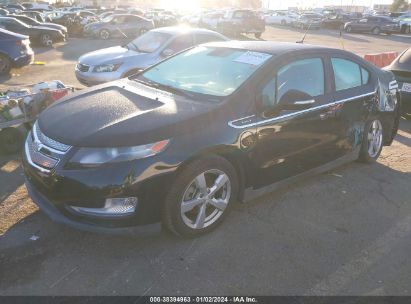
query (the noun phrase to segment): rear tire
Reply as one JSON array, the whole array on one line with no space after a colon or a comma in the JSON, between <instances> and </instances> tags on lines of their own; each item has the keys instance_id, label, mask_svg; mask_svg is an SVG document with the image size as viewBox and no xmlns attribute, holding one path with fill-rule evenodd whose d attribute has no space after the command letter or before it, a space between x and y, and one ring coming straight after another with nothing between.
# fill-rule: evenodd
<instances>
[{"instance_id":1,"label":"rear tire","mask_svg":"<svg viewBox=\"0 0 411 304\"><path fill-rule=\"evenodd\" d=\"M375 35L379 35L381 33L381 29L378 27L376 27L372 29L372 34Z\"/></svg>"},{"instance_id":2,"label":"rear tire","mask_svg":"<svg viewBox=\"0 0 411 304\"><path fill-rule=\"evenodd\" d=\"M1 54L0 55L0 75L4 75L9 74L9 73L11 69L12 65L11 61L8 56Z\"/></svg>"},{"instance_id":3,"label":"rear tire","mask_svg":"<svg viewBox=\"0 0 411 304\"><path fill-rule=\"evenodd\" d=\"M189 164L179 173L166 196L162 212L162 221L164 226L173 233L179 236L192 237L201 235L210 231L217 227L222 222L229 212L234 202L237 198L238 190L239 186L236 172L232 165L222 157L214 155L210 155L196 160ZM213 191L214 186L219 191ZM220 184L220 188L215 186ZM219 205L218 209L215 205Z\"/></svg>"},{"instance_id":4,"label":"rear tire","mask_svg":"<svg viewBox=\"0 0 411 304\"><path fill-rule=\"evenodd\" d=\"M406 26L404 32L406 34L410 34L411 30L410 26Z\"/></svg>"},{"instance_id":5,"label":"rear tire","mask_svg":"<svg viewBox=\"0 0 411 304\"><path fill-rule=\"evenodd\" d=\"M10 154L18 152L21 149L24 137L21 131L15 128L6 128L0 131L0 150L5 153Z\"/></svg>"},{"instance_id":6,"label":"rear tire","mask_svg":"<svg viewBox=\"0 0 411 304\"><path fill-rule=\"evenodd\" d=\"M383 125L379 118L374 118L366 123L363 134L363 138L360 152L359 161L365 163L373 163L377 160L381 153L383 146L383 142L384 134Z\"/></svg>"},{"instance_id":7,"label":"rear tire","mask_svg":"<svg viewBox=\"0 0 411 304\"><path fill-rule=\"evenodd\" d=\"M260 31L259 33L255 33L255 38L260 39L262 35L262 34Z\"/></svg>"},{"instance_id":8,"label":"rear tire","mask_svg":"<svg viewBox=\"0 0 411 304\"><path fill-rule=\"evenodd\" d=\"M281 20L281 24L282 26L286 26L287 24L288 23L284 20Z\"/></svg>"}]
</instances>

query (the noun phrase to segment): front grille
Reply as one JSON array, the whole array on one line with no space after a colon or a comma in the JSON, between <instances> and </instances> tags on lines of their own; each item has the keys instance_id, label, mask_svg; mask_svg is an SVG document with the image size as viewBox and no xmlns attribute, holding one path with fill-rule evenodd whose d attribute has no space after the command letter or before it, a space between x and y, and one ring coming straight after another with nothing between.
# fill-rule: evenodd
<instances>
[{"instance_id":1,"label":"front grille","mask_svg":"<svg viewBox=\"0 0 411 304\"><path fill-rule=\"evenodd\" d=\"M83 64L79 63L77 65L77 70L79 70L81 72L88 72L90 68L90 66L88 65Z\"/></svg>"},{"instance_id":2,"label":"front grille","mask_svg":"<svg viewBox=\"0 0 411 304\"><path fill-rule=\"evenodd\" d=\"M52 139L43 134L38 126L38 122L36 122L33 127L33 131L39 142L53 149L57 150L61 152L67 152L70 148L71 146L63 144Z\"/></svg>"},{"instance_id":3,"label":"front grille","mask_svg":"<svg viewBox=\"0 0 411 304\"><path fill-rule=\"evenodd\" d=\"M41 146L40 146L33 140L32 136L29 136L27 140L27 148L31 161L37 165L42 167L43 168L48 169L52 169L57 165L58 161L58 159L56 159L42 153L41 150Z\"/></svg>"},{"instance_id":4,"label":"front grille","mask_svg":"<svg viewBox=\"0 0 411 304\"><path fill-rule=\"evenodd\" d=\"M43 134L38 126L38 123L36 122L33 127L32 131L27 138L25 146L26 153L27 159L32 166L36 167L42 171L48 172L52 169L56 167L61 158L68 152L71 146L60 143L50 138Z\"/></svg>"}]
</instances>

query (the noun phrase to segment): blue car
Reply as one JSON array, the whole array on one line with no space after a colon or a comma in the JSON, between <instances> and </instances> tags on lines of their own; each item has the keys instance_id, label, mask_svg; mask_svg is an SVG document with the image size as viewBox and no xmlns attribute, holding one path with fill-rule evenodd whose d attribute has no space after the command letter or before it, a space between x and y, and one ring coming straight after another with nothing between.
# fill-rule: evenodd
<instances>
[{"instance_id":1,"label":"blue car","mask_svg":"<svg viewBox=\"0 0 411 304\"><path fill-rule=\"evenodd\" d=\"M16 68L21 67L27 65L31 63L33 59L33 51L30 46L30 42L29 37L2 29L0 29L0 75L9 73L11 68Z\"/></svg>"}]
</instances>

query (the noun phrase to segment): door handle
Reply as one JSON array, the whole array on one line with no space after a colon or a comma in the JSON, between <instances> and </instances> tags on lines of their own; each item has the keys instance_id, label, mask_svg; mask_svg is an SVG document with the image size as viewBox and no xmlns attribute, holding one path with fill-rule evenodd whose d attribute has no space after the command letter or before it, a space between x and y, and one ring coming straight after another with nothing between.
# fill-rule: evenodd
<instances>
[{"instance_id":1,"label":"door handle","mask_svg":"<svg viewBox=\"0 0 411 304\"><path fill-rule=\"evenodd\" d=\"M314 104L315 102L315 100L313 99L309 100L295 101L294 104L296 105L305 105Z\"/></svg>"}]
</instances>

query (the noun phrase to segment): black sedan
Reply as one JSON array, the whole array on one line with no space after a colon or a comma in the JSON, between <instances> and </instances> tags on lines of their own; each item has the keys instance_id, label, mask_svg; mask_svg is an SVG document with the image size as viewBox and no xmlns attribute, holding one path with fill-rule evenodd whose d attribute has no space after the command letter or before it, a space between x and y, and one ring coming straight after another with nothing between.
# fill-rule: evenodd
<instances>
[{"instance_id":1,"label":"black sedan","mask_svg":"<svg viewBox=\"0 0 411 304\"><path fill-rule=\"evenodd\" d=\"M384 68L384 69L392 72L395 76L398 82L399 88L401 95L402 108L405 113L411 114L411 47L399 55L389 66Z\"/></svg>"},{"instance_id":2,"label":"black sedan","mask_svg":"<svg viewBox=\"0 0 411 304\"><path fill-rule=\"evenodd\" d=\"M31 26L35 26L46 27L58 30L62 32L65 37L67 37L67 28L64 26L58 24L46 22L40 22L33 18L23 15L9 15L8 17L14 18L21 21L26 24Z\"/></svg>"},{"instance_id":3,"label":"black sedan","mask_svg":"<svg viewBox=\"0 0 411 304\"><path fill-rule=\"evenodd\" d=\"M399 105L396 80L391 72L380 70L354 54L341 50L298 44L258 41L247 42L233 41L205 44L182 52L134 76L92 88L58 102L42 113L26 140L23 161L27 188L34 202L53 219L82 229L105 230L116 227L138 226L145 231L159 228L159 222L178 235L193 236L208 232L222 222L236 200L247 201L291 182L354 160L371 163L377 160L384 145L390 145L397 131L399 119Z\"/></svg>"},{"instance_id":4,"label":"black sedan","mask_svg":"<svg viewBox=\"0 0 411 304\"><path fill-rule=\"evenodd\" d=\"M30 37L30 41L34 44L40 44L46 46L51 46L53 42L65 41L65 37L63 33L59 30L41 26L31 26L21 21L14 18L8 17L0 17L0 28L2 28L19 34L26 35Z\"/></svg>"},{"instance_id":5,"label":"black sedan","mask_svg":"<svg viewBox=\"0 0 411 304\"><path fill-rule=\"evenodd\" d=\"M371 33L375 35L379 35L381 33L390 34L395 33L399 33L401 29L399 23L395 21L389 17L383 16L371 16L359 20L348 22L345 24L344 28L347 33L356 32L360 32Z\"/></svg>"}]
</instances>

